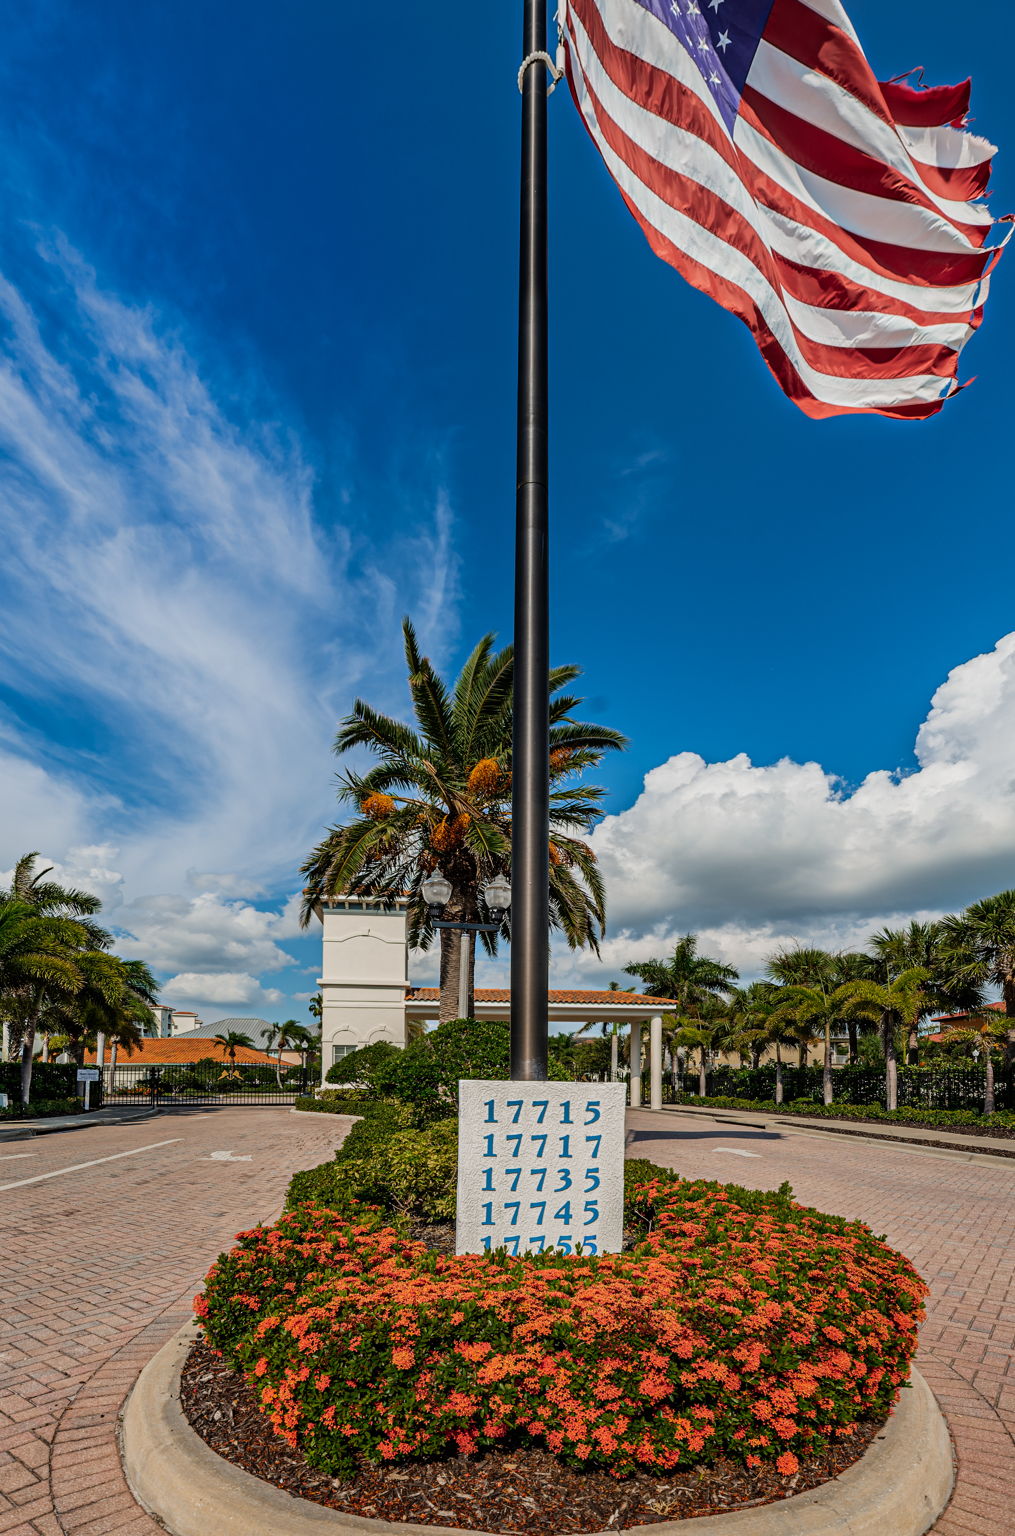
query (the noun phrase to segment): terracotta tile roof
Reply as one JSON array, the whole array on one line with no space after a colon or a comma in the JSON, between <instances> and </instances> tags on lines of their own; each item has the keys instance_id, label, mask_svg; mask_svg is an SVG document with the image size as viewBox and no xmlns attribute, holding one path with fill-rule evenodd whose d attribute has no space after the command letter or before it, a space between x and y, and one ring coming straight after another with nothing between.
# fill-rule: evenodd
<instances>
[{"instance_id":1,"label":"terracotta tile roof","mask_svg":"<svg viewBox=\"0 0 1015 1536\"><path fill-rule=\"evenodd\" d=\"M226 1062L230 1061L225 1048L209 1039L200 1037L192 1041L182 1038L155 1039L145 1038L130 1055L124 1047L117 1048L117 1064L142 1066L192 1063L202 1059L212 1058ZM234 1058L237 1064L276 1065L276 1058L263 1051L237 1046ZM97 1059L94 1050L85 1053L85 1065L94 1065ZM107 1044L105 1064L109 1064L110 1048Z\"/></svg>"},{"instance_id":2,"label":"terracotta tile roof","mask_svg":"<svg viewBox=\"0 0 1015 1536\"><path fill-rule=\"evenodd\" d=\"M966 1011L953 1014L936 1016L931 1021L936 1024L949 1024L970 1018L970 1014ZM1003 1012L1005 1007L1003 1000L985 1005L985 1011L994 1011Z\"/></svg>"},{"instance_id":3,"label":"terracotta tile roof","mask_svg":"<svg viewBox=\"0 0 1015 1536\"><path fill-rule=\"evenodd\" d=\"M673 1001L630 992L603 990L552 990L548 992L549 1004L595 1006L603 1005L628 1007L634 1005L661 1007L671 1012L675 1005ZM477 1003L510 1003L510 989L496 988L492 989L477 989L475 995ZM407 1002L439 1001L439 988L410 988L407 993Z\"/></svg>"}]
</instances>

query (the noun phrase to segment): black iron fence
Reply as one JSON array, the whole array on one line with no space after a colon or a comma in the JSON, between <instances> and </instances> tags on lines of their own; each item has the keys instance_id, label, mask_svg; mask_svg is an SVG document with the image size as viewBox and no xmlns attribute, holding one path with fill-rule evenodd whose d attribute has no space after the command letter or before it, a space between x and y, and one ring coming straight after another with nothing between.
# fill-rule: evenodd
<instances>
[{"instance_id":1,"label":"black iron fence","mask_svg":"<svg viewBox=\"0 0 1015 1536\"><path fill-rule=\"evenodd\" d=\"M291 1105L297 1096L310 1091L311 1077L306 1068L283 1065L279 1071L273 1067L212 1062L192 1065L143 1066L119 1065L104 1070L104 1104L109 1105L149 1105L153 1107L172 1105Z\"/></svg>"},{"instance_id":2,"label":"black iron fence","mask_svg":"<svg viewBox=\"0 0 1015 1536\"><path fill-rule=\"evenodd\" d=\"M903 1108L983 1111L987 1075L983 1067L898 1067L898 1107ZM705 1071L706 1096L774 1101L776 1072L773 1064L754 1069L723 1066ZM885 1071L861 1066L847 1066L833 1069L833 1103L886 1107ZM823 1075L821 1067L783 1066L783 1101L804 1100L823 1102ZM1009 1069L999 1066L995 1071L995 1107L999 1110L1015 1110L1015 1079ZM695 1070L686 1072L675 1084L670 1076L665 1083L665 1097L672 1102L675 1092L696 1096L699 1090L699 1073Z\"/></svg>"}]
</instances>

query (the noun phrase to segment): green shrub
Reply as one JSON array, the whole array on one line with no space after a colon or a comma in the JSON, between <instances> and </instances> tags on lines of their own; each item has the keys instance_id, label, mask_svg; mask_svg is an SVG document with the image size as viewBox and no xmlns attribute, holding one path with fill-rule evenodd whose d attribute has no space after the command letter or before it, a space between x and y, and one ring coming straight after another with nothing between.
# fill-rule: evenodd
<instances>
[{"instance_id":1,"label":"green shrub","mask_svg":"<svg viewBox=\"0 0 1015 1536\"><path fill-rule=\"evenodd\" d=\"M507 1022L458 1019L441 1025L392 1055L373 1071L372 1080L375 1091L414 1106L420 1119L441 1119L457 1113L458 1082L465 1079L506 1080L510 1077L510 1028ZM558 1063L550 1062L548 1075L552 1080L569 1081L571 1075Z\"/></svg>"},{"instance_id":2,"label":"green shrub","mask_svg":"<svg viewBox=\"0 0 1015 1536\"><path fill-rule=\"evenodd\" d=\"M326 1075L326 1081L331 1084L362 1083L371 1089L374 1085L374 1076L391 1058L400 1054L400 1049L389 1042L380 1041L360 1047L332 1065Z\"/></svg>"},{"instance_id":3,"label":"green shrub","mask_svg":"<svg viewBox=\"0 0 1015 1536\"><path fill-rule=\"evenodd\" d=\"M194 1307L209 1340L246 1377L279 1437L312 1465L339 1477L355 1470L358 1460L379 1463L535 1443L570 1465L600 1467L620 1478L641 1470L689 1470L727 1458L752 1467L765 1462L788 1480L799 1470L799 1459L852 1436L861 1422L886 1416L909 1372L927 1288L909 1262L860 1223L795 1205L787 1187L774 1194L669 1178L634 1188L631 1199L650 1214L650 1230L633 1252L595 1256L478 1254L443 1256L378 1225L376 1210L353 1205L346 1214L306 1205L271 1227L240 1234L239 1245L216 1262Z\"/></svg>"},{"instance_id":4,"label":"green shrub","mask_svg":"<svg viewBox=\"0 0 1015 1536\"><path fill-rule=\"evenodd\" d=\"M301 1095L296 1098L294 1106L297 1110L356 1116L362 1115L369 1104L374 1102L368 1092L354 1089L326 1090L316 1095Z\"/></svg>"},{"instance_id":5,"label":"green shrub","mask_svg":"<svg viewBox=\"0 0 1015 1536\"><path fill-rule=\"evenodd\" d=\"M411 1112L398 1105L396 1115L374 1115L356 1124L332 1161L293 1177L285 1202L290 1209L310 1200L333 1209L348 1209L353 1201L364 1202L392 1212L436 1223L455 1219L457 1159L457 1119L434 1122L421 1129L405 1123Z\"/></svg>"},{"instance_id":6,"label":"green shrub","mask_svg":"<svg viewBox=\"0 0 1015 1536\"><path fill-rule=\"evenodd\" d=\"M0 1120L11 1120L34 1119L51 1116L62 1116L82 1113L84 1109L83 1100L76 1096L71 1098L51 1099L35 1099L26 1107L17 1102L9 1103L8 1107L0 1110Z\"/></svg>"},{"instance_id":7,"label":"green shrub","mask_svg":"<svg viewBox=\"0 0 1015 1536\"><path fill-rule=\"evenodd\" d=\"M1015 1111L996 1111L992 1116L971 1110L938 1110L920 1107L908 1107L889 1112L877 1105L860 1105L835 1102L831 1105L815 1104L809 1100L794 1100L778 1105L773 1101L720 1096L703 1097L685 1094L677 1096L675 1103L696 1106L743 1110L775 1114L779 1113L818 1118L905 1124L928 1128L961 1130L963 1126L1015 1130Z\"/></svg>"}]
</instances>

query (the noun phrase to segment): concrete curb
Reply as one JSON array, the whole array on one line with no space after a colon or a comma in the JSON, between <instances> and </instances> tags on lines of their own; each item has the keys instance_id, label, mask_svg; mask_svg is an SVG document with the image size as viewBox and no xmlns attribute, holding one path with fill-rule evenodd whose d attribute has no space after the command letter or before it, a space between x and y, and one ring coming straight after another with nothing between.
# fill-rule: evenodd
<instances>
[{"instance_id":1,"label":"concrete curb","mask_svg":"<svg viewBox=\"0 0 1015 1536\"><path fill-rule=\"evenodd\" d=\"M20 1140L37 1136L81 1130L142 1123L161 1114L163 1110L155 1108L102 1119L96 1118L102 1111L76 1116L59 1117L53 1121L42 1118L35 1120L13 1120L0 1124L0 1140Z\"/></svg>"},{"instance_id":2,"label":"concrete curb","mask_svg":"<svg viewBox=\"0 0 1015 1536\"><path fill-rule=\"evenodd\" d=\"M144 1367L124 1407L121 1426L121 1451L126 1478L133 1495L172 1536L279 1536L388 1536L481 1536L458 1529L374 1520L339 1512L295 1497L231 1465L212 1451L188 1424L180 1403L180 1372L198 1331L190 1322ZM955 1477L950 1434L933 1394L920 1373L912 1371L912 1389L904 1392L895 1414L859 1462L839 1478L821 1488L772 1505L716 1516L638 1526L639 1536L925 1536L949 1501Z\"/></svg>"}]
</instances>

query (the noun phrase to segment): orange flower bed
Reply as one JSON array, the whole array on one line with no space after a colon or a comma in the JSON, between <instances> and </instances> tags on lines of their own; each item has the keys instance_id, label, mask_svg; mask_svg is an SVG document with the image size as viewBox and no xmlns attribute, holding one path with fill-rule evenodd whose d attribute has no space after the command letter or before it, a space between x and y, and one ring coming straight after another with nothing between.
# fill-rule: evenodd
<instances>
[{"instance_id":1,"label":"orange flower bed","mask_svg":"<svg viewBox=\"0 0 1015 1536\"><path fill-rule=\"evenodd\" d=\"M717 1184L668 1182L639 1186L630 1204L651 1230L634 1250L617 1255L440 1256L401 1236L374 1210L341 1213L306 1205L270 1227L239 1235L239 1245L215 1264L194 1307L210 1340L259 1388L261 1404L279 1435L313 1465L340 1475L361 1457L374 1462L467 1453L534 1439L571 1464L597 1465L620 1477L639 1467L666 1471L732 1454L749 1466L769 1462L790 1477L800 1456L887 1414L907 1376L927 1288L910 1264L862 1225L800 1207L787 1196L735 1190Z\"/></svg>"}]
</instances>

